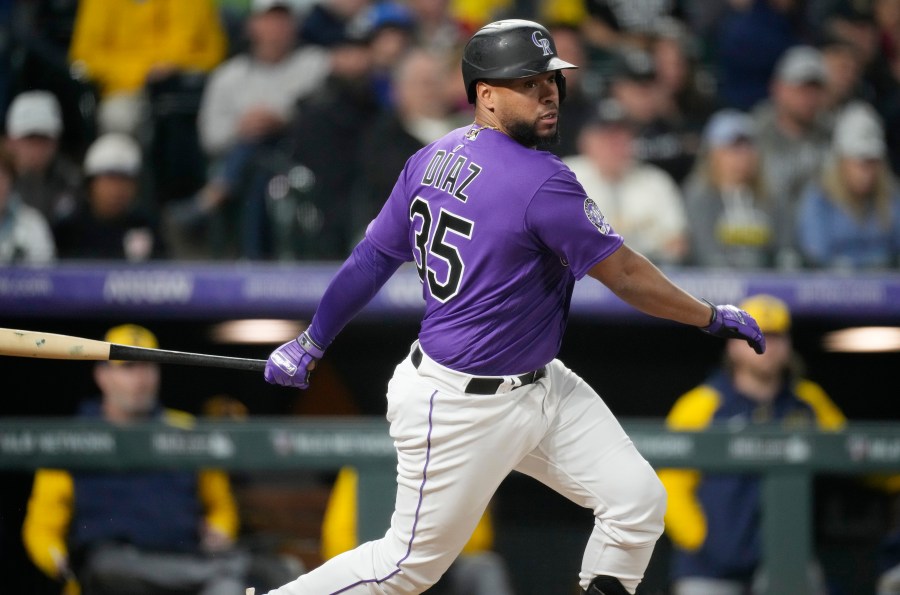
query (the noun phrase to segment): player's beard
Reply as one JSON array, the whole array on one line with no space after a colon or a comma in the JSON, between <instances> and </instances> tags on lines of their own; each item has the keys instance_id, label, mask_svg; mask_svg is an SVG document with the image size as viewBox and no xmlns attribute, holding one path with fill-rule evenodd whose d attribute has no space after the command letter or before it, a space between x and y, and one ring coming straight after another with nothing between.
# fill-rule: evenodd
<instances>
[{"instance_id":1,"label":"player's beard","mask_svg":"<svg viewBox=\"0 0 900 595\"><path fill-rule=\"evenodd\" d=\"M545 135L540 135L537 131L537 122L528 122L523 120L511 123L506 126L507 134L512 138L524 146L542 150L551 148L559 144L560 136L558 122L551 134Z\"/></svg>"}]
</instances>

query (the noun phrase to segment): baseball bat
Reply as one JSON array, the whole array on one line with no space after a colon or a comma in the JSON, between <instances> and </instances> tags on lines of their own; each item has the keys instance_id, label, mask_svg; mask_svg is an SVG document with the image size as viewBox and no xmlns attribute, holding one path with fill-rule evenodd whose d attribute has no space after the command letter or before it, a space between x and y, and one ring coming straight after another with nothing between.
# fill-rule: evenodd
<instances>
[{"instance_id":1,"label":"baseball bat","mask_svg":"<svg viewBox=\"0 0 900 595\"><path fill-rule=\"evenodd\" d=\"M111 360L149 362L165 364L181 364L260 372L265 368L266 360L250 359L137 347L67 335L0 328L0 355L51 359L104 361Z\"/></svg>"}]
</instances>

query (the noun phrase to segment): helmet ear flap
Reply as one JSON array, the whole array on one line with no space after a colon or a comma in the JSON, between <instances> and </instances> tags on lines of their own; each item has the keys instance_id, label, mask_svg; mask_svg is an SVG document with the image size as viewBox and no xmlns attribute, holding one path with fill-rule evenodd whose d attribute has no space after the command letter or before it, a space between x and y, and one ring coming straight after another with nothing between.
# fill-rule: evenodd
<instances>
[{"instance_id":1,"label":"helmet ear flap","mask_svg":"<svg viewBox=\"0 0 900 595\"><path fill-rule=\"evenodd\" d=\"M557 70L555 75L558 88L559 98L560 103L562 103L566 96L566 79L561 70Z\"/></svg>"},{"instance_id":2,"label":"helmet ear flap","mask_svg":"<svg viewBox=\"0 0 900 595\"><path fill-rule=\"evenodd\" d=\"M473 80L469 85L467 89L467 98L469 104L475 104L476 90L478 80Z\"/></svg>"}]
</instances>

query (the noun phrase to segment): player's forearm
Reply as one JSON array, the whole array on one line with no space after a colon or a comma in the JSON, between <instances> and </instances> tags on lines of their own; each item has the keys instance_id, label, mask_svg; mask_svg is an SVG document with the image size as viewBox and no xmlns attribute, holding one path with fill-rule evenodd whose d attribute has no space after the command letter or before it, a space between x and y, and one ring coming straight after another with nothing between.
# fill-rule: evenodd
<instances>
[{"instance_id":1,"label":"player's forearm","mask_svg":"<svg viewBox=\"0 0 900 595\"><path fill-rule=\"evenodd\" d=\"M660 270L642 255L623 245L619 250L593 267L589 274L602 282L621 299L636 309L649 315L699 327L709 325L712 311L709 305L692 296L669 280Z\"/></svg>"},{"instance_id":2,"label":"player's forearm","mask_svg":"<svg viewBox=\"0 0 900 595\"><path fill-rule=\"evenodd\" d=\"M324 293L307 334L323 348L327 347L344 327L375 295L400 266L403 262L381 252L367 239L363 239L344 263L330 283Z\"/></svg>"}]
</instances>

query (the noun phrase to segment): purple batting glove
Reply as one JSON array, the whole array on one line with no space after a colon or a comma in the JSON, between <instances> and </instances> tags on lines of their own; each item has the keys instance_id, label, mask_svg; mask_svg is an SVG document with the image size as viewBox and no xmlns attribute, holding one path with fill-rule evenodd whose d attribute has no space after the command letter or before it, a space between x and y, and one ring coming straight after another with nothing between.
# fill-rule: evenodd
<instances>
[{"instance_id":1,"label":"purple batting glove","mask_svg":"<svg viewBox=\"0 0 900 595\"><path fill-rule=\"evenodd\" d=\"M271 353L267 361L264 372L264 378L269 383L304 389L308 388L310 372L309 365L319 360L324 354L324 349L314 342L304 331L300 336L295 339L283 344Z\"/></svg>"},{"instance_id":2,"label":"purple batting glove","mask_svg":"<svg viewBox=\"0 0 900 595\"><path fill-rule=\"evenodd\" d=\"M756 321L746 312L732 305L724 305L716 306L703 299L713 310L710 323L705 327L701 327L702 331L714 336L730 339L743 339L759 354L764 353L766 348L765 338Z\"/></svg>"}]
</instances>

